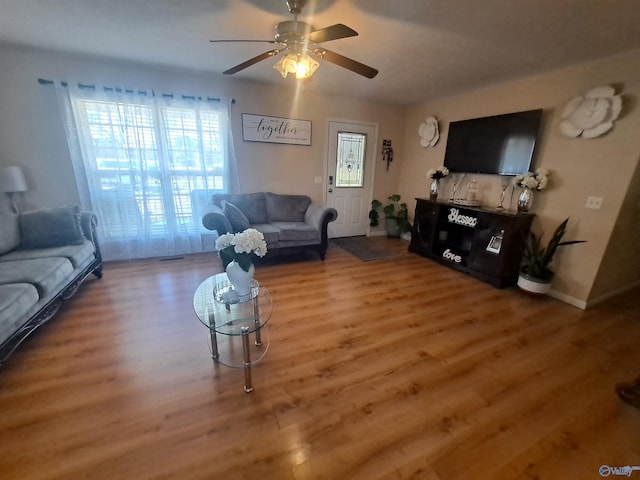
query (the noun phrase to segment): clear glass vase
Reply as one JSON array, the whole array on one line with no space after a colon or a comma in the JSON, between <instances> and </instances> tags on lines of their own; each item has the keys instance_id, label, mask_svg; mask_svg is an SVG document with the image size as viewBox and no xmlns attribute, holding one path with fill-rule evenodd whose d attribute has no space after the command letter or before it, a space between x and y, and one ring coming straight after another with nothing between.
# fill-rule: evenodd
<instances>
[{"instance_id":1,"label":"clear glass vase","mask_svg":"<svg viewBox=\"0 0 640 480\"><path fill-rule=\"evenodd\" d=\"M430 185L429 193L430 199L434 201L437 200L439 191L439 179L432 179L432 181Z\"/></svg>"},{"instance_id":2,"label":"clear glass vase","mask_svg":"<svg viewBox=\"0 0 640 480\"><path fill-rule=\"evenodd\" d=\"M523 188L518 198L517 207L517 211L520 213L528 213L532 207L534 195L532 190L528 188Z\"/></svg>"}]
</instances>

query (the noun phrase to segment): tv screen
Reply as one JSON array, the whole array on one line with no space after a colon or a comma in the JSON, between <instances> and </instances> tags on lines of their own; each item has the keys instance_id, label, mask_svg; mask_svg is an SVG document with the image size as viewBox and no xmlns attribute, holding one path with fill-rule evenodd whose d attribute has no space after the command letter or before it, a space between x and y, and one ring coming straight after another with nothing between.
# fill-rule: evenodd
<instances>
[{"instance_id":1,"label":"tv screen","mask_svg":"<svg viewBox=\"0 0 640 480\"><path fill-rule=\"evenodd\" d=\"M444 164L452 172L510 175L516 175L529 171L533 156L543 110L540 109L487 117L450 122Z\"/></svg>"}]
</instances>

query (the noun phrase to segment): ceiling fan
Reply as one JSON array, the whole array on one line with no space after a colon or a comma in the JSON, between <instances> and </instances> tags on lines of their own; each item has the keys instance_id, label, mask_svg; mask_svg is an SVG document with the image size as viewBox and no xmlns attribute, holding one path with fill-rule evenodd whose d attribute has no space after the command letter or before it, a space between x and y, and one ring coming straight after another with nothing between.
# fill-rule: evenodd
<instances>
[{"instance_id":1,"label":"ceiling fan","mask_svg":"<svg viewBox=\"0 0 640 480\"><path fill-rule=\"evenodd\" d=\"M329 62L368 78L373 78L378 74L378 70L352 59L326 49L318 44L330 41L359 35L356 31L343 24L336 24L320 29L314 29L311 25L297 20L298 15L308 0L286 0L286 4L290 13L294 16L293 21L285 21L278 23L275 27L275 40L209 40L213 43L230 42L257 42L274 44L279 46L241 63L223 72L226 75L232 75L268 58L273 57L283 52L285 56L273 66L284 78L289 73L295 74L296 78L309 78L320 65L311 56Z\"/></svg>"}]
</instances>

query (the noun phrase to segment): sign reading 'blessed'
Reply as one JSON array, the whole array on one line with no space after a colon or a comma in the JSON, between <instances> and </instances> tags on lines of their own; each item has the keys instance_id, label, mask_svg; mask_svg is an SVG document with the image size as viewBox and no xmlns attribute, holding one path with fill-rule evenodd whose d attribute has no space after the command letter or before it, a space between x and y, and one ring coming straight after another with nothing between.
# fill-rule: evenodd
<instances>
[{"instance_id":1,"label":"sign reading 'blessed'","mask_svg":"<svg viewBox=\"0 0 640 480\"><path fill-rule=\"evenodd\" d=\"M243 140L248 141L291 144L302 145L311 145L311 121L291 119L249 114L242 114L242 122Z\"/></svg>"}]
</instances>

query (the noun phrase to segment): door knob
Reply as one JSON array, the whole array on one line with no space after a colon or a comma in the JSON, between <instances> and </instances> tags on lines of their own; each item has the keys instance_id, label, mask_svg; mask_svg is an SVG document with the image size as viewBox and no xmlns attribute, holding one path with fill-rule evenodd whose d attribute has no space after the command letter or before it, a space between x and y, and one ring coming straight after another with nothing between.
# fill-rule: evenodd
<instances>
[{"instance_id":1,"label":"door knob","mask_svg":"<svg viewBox=\"0 0 640 480\"><path fill-rule=\"evenodd\" d=\"M333 191L332 187L331 189L330 187L328 190L329 193L332 193Z\"/></svg>"}]
</instances>

